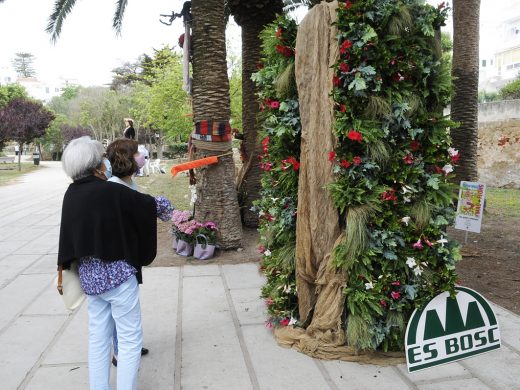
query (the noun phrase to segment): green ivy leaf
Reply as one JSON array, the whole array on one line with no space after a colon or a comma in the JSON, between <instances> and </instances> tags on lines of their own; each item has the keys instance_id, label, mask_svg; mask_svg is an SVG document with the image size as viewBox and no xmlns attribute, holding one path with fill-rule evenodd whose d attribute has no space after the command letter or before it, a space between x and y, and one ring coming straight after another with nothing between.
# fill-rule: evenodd
<instances>
[{"instance_id":1,"label":"green ivy leaf","mask_svg":"<svg viewBox=\"0 0 520 390\"><path fill-rule=\"evenodd\" d=\"M357 74L353 81L349 84L348 89L350 90L354 89L356 91L361 91L366 89L367 87L365 80L361 77L358 77Z\"/></svg>"},{"instance_id":2,"label":"green ivy leaf","mask_svg":"<svg viewBox=\"0 0 520 390\"><path fill-rule=\"evenodd\" d=\"M377 37L377 33L375 31L371 26L367 26L366 30L364 34L361 39L362 39L362 41L366 43L372 39L376 37Z\"/></svg>"},{"instance_id":3,"label":"green ivy leaf","mask_svg":"<svg viewBox=\"0 0 520 390\"><path fill-rule=\"evenodd\" d=\"M394 252L390 251L384 251L382 256L389 260L397 260L398 257L397 256Z\"/></svg>"},{"instance_id":4,"label":"green ivy leaf","mask_svg":"<svg viewBox=\"0 0 520 390\"><path fill-rule=\"evenodd\" d=\"M432 188L436 190L440 189L439 188L439 182L440 184L439 178L435 177L430 177L427 182L427 185Z\"/></svg>"}]
</instances>

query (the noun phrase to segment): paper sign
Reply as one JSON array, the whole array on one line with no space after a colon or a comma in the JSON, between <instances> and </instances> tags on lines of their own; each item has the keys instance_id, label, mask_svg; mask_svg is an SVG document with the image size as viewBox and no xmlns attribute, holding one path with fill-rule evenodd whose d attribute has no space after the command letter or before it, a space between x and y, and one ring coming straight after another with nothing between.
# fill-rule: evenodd
<instances>
[{"instance_id":1,"label":"paper sign","mask_svg":"<svg viewBox=\"0 0 520 390\"><path fill-rule=\"evenodd\" d=\"M484 205L486 185L481 183L462 181L461 180L459 193L455 226L456 229L464 230L477 233L480 233Z\"/></svg>"}]
</instances>

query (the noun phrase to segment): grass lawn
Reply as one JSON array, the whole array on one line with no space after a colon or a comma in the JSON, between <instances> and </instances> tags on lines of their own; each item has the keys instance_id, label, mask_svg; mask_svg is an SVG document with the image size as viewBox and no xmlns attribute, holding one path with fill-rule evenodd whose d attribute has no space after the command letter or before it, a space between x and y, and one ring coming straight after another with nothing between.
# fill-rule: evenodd
<instances>
[{"instance_id":1,"label":"grass lawn","mask_svg":"<svg viewBox=\"0 0 520 390\"><path fill-rule=\"evenodd\" d=\"M487 211L493 214L505 216L520 216L520 189L509 189L488 187L486 190L486 199L487 197L486 211Z\"/></svg>"},{"instance_id":2,"label":"grass lawn","mask_svg":"<svg viewBox=\"0 0 520 390\"><path fill-rule=\"evenodd\" d=\"M166 174L155 173L155 174L150 173L150 177L135 177L134 180L140 187L140 191L156 196L160 195L164 196L170 200L176 209L186 210L190 210L190 199L189 178L183 173L178 174L175 178L170 175L170 168L174 165L174 161L167 161L161 164L166 170Z\"/></svg>"},{"instance_id":3,"label":"grass lawn","mask_svg":"<svg viewBox=\"0 0 520 390\"><path fill-rule=\"evenodd\" d=\"M9 183L21 175L32 172L36 170L41 168L41 166L37 166L30 162L21 162L21 171L18 171L18 163L0 163L0 185L4 185Z\"/></svg>"}]
</instances>

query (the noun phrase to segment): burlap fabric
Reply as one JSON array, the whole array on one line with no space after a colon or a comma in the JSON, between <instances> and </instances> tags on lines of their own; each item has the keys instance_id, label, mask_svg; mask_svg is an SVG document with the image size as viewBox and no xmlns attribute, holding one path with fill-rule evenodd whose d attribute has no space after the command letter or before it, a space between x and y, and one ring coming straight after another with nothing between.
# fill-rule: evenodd
<instances>
[{"instance_id":1,"label":"burlap fabric","mask_svg":"<svg viewBox=\"0 0 520 390\"><path fill-rule=\"evenodd\" d=\"M335 139L331 130L334 118L333 102L330 96L332 87L333 67L339 55L335 22L338 2L317 5L310 11L299 26L296 44L296 79L299 96L302 131L298 201L298 216L296 228L296 278L300 318L306 329L287 327L275 329L275 337L280 345L294 348L315 358L363 362L384 365L404 362L403 353L365 353L347 345L342 321L345 302L344 288L346 284L346 275L330 264L330 254L335 245L341 240L338 213L325 187L334 180L331 164L328 160L328 152L334 149Z\"/></svg>"}]
</instances>

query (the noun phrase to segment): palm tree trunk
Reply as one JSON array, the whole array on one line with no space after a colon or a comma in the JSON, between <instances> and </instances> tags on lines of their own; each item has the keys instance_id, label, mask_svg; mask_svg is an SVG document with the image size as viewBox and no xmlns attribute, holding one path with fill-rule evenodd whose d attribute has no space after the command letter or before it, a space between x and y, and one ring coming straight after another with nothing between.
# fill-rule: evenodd
<instances>
[{"instance_id":1,"label":"palm tree trunk","mask_svg":"<svg viewBox=\"0 0 520 390\"><path fill-rule=\"evenodd\" d=\"M257 117L259 110L258 100L256 94L257 90L254 83L251 79L251 75L259 69L257 67L261 57L261 42L259 36L261 30L275 19L277 13L282 13L282 0L270 1L261 0L251 1L240 1L230 2L231 9L236 21L242 28L242 118L244 139L243 141L247 155L247 160L244 164L239 175L238 189L242 196L242 216L244 224L249 227L258 227L258 217L256 213L250 210L254 201L260 198L261 183L260 185L261 172L257 157L260 153L260 146L258 138L258 128Z\"/></svg>"},{"instance_id":2,"label":"palm tree trunk","mask_svg":"<svg viewBox=\"0 0 520 390\"><path fill-rule=\"evenodd\" d=\"M454 83L454 95L451 105L451 116L454 121L460 122L460 127L451 131L453 146L460 151L461 157L456 171L458 180L478 181L477 158L478 128L478 88L479 66L479 20L480 0L454 0L453 7L454 36L452 73L455 78Z\"/></svg>"},{"instance_id":3,"label":"palm tree trunk","mask_svg":"<svg viewBox=\"0 0 520 390\"><path fill-rule=\"evenodd\" d=\"M192 27L193 39L193 109L194 121L209 120L227 122L230 117L229 82L227 74L225 32L224 0L193 0L192 6L193 23ZM219 227L218 243L223 250L241 246L242 230L234 177L235 168L232 156L228 155L220 158L218 164L208 166L197 170L197 200L195 206L195 219L202 221L214 221ZM206 156L222 154L223 153L199 148L195 157L200 158Z\"/></svg>"}]
</instances>

